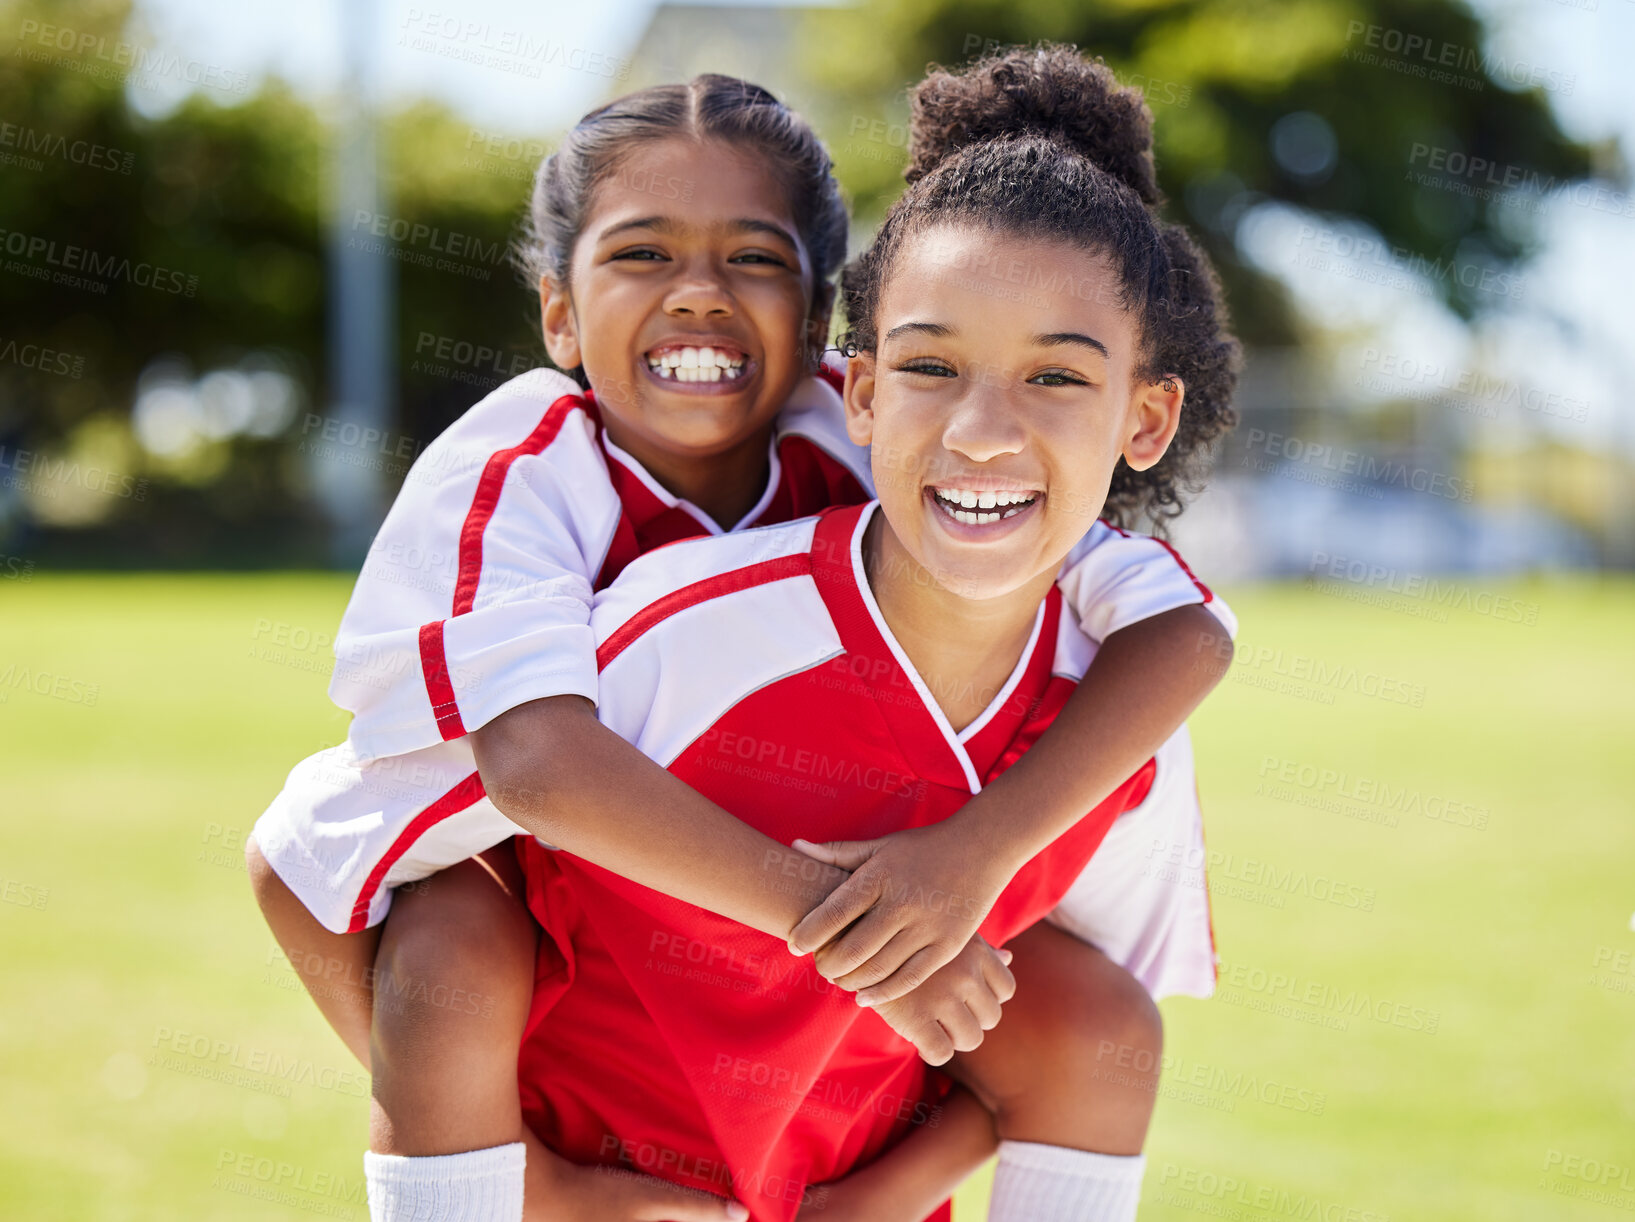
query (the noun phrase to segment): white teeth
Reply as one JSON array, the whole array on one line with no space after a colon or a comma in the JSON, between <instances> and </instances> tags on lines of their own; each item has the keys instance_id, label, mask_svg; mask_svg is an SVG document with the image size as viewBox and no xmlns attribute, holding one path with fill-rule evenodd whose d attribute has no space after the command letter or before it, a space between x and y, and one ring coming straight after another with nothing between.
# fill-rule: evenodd
<instances>
[{"instance_id":1,"label":"white teeth","mask_svg":"<svg viewBox=\"0 0 1635 1222\"><path fill-rule=\"evenodd\" d=\"M984 525L1015 515L1034 502L1040 494L1031 492L979 492L957 488L935 487L933 491L938 504L955 520L972 525Z\"/></svg>"},{"instance_id":2,"label":"white teeth","mask_svg":"<svg viewBox=\"0 0 1635 1222\"><path fill-rule=\"evenodd\" d=\"M686 347L669 349L658 355L646 358L649 368L666 380L690 382L714 382L735 380L744 373L745 357L731 355L728 351L707 347Z\"/></svg>"}]
</instances>

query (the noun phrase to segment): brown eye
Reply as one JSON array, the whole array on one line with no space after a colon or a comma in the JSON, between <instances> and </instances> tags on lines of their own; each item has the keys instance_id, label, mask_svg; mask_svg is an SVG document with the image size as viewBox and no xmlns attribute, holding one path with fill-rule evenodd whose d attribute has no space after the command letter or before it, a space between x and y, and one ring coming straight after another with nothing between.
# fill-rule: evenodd
<instances>
[{"instance_id":1,"label":"brown eye","mask_svg":"<svg viewBox=\"0 0 1635 1222\"><path fill-rule=\"evenodd\" d=\"M957 376L956 372L944 363L932 361L916 361L896 366L897 370L901 372L924 374L936 377L953 377Z\"/></svg>"},{"instance_id":2,"label":"brown eye","mask_svg":"<svg viewBox=\"0 0 1635 1222\"><path fill-rule=\"evenodd\" d=\"M1060 370L1049 371L1036 375L1031 381L1037 384L1051 387L1068 386L1066 385L1087 386L1087 382L1073 374Z\"/></svg>"}]
</instances>

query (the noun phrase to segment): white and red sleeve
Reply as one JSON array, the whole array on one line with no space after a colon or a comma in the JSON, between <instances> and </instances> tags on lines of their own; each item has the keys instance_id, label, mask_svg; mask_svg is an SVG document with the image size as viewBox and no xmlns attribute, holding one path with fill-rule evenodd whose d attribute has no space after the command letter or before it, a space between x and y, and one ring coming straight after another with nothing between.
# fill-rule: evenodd
<instances>
[{"instance_id":1,"label":"white and red sleeve","mask_svg":"<svg viewBox=\"0 0 1635 1222\"><path fill-rule=\"evenodd\" d=\"M1205 604L1235 638L1237 627L1236 616L1214 591L1197 578L1176 550L1161 539L1120 529L1099 519L1064 561L1058 584L1083 633L1098 643L1120 629L1163 612L1194 604Z\"/></svg>"},{"instance_id":2,"label":"white and red sleeve","mask_svg":"<svg viewBox=\"0 0 1635 1222\"><path fill-rule=\"evenodd\" d=\"M348 736L360 762L404 753L460 737L523 701L573 693L596 700L595 642L589 624L593 586L622 512L578 386L555 371L537 370L506 383L455 422L416 461L371 548L338 632L330 698L355 716Z\"/></svg>"}]
</instances>

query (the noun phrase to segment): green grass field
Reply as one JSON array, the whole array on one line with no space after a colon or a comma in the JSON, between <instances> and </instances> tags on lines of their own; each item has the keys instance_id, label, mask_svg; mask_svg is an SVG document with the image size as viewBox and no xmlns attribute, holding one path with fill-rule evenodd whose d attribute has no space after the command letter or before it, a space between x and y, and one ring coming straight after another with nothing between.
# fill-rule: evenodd
<instances>
[{"instance_id":1,"label":"green grass field","mask_svg":"<svg viewBox=\"0 0 1635 1222\"><path fill-rule=\"evenodd\" d=\"M1635 1211L1635 1127L1635 583L1580 581L1502 586L1495 591L1537 608L1534 624L1404 601L1382 608L1295 586L1241 589L1231 598L1245 625L1237 667L1195 721L1224 985L1216 1000L1166 1002L1169 1065L1149 1147L1143 1219L1611 1219ZM277 957L250 899L240 865L243 836L294 760L343 736L345 720L326 701L327 646L350 584L334 576L36 577L0 588L0 737L6 761L0 928L6 999L0 1009L0 1217L29 1221L367 1218L359 1176L366 1118L365 1081ZM962 1222L980 1217L983 1181L962 1194Z\"/></svg>"}]
</instances>

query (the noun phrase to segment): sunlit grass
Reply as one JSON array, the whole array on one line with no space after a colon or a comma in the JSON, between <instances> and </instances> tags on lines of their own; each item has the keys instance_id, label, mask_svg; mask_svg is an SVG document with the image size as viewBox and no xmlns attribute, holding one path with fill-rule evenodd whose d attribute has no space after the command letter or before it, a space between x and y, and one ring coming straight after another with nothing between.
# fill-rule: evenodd
<instances>
[{"instance_id":1,"label":"sunlit grass","mask_svg":"<svg viewBox=\"0 0 1635 1222\"><path fill-rule=\"evenodd\" d=\"M1503 587L1538 610L1534 626L1453 609L1443 623L1287 586L1239 591L1231 598L1245 625L1236 670L1195 721L1226 989L1218 1000L1166 1002L1170 1068L1149 1144L1143 1219L1242 1217L1604 1218L1635 1206L1635 1192L1584 1182L1577 1159L1635 1165L1635 934L1635 803L1635 584L1567 582ZM366 1218L359 1178L366 1114L356 1065L279 966L238 867L243 835L296 759L344 734L345 719L325 699L326 645L350 585L335 576L50 577L0 588L0 737L7 759L0 937L7 987L0 1013L0 1059L8 1105L0 1117L0 1216L37 1220ZM962 1222L979 1217L985 1177L962 1193ZM278 1059L290 1081L260 1070Z\"/></svg>"}]
</instances>

